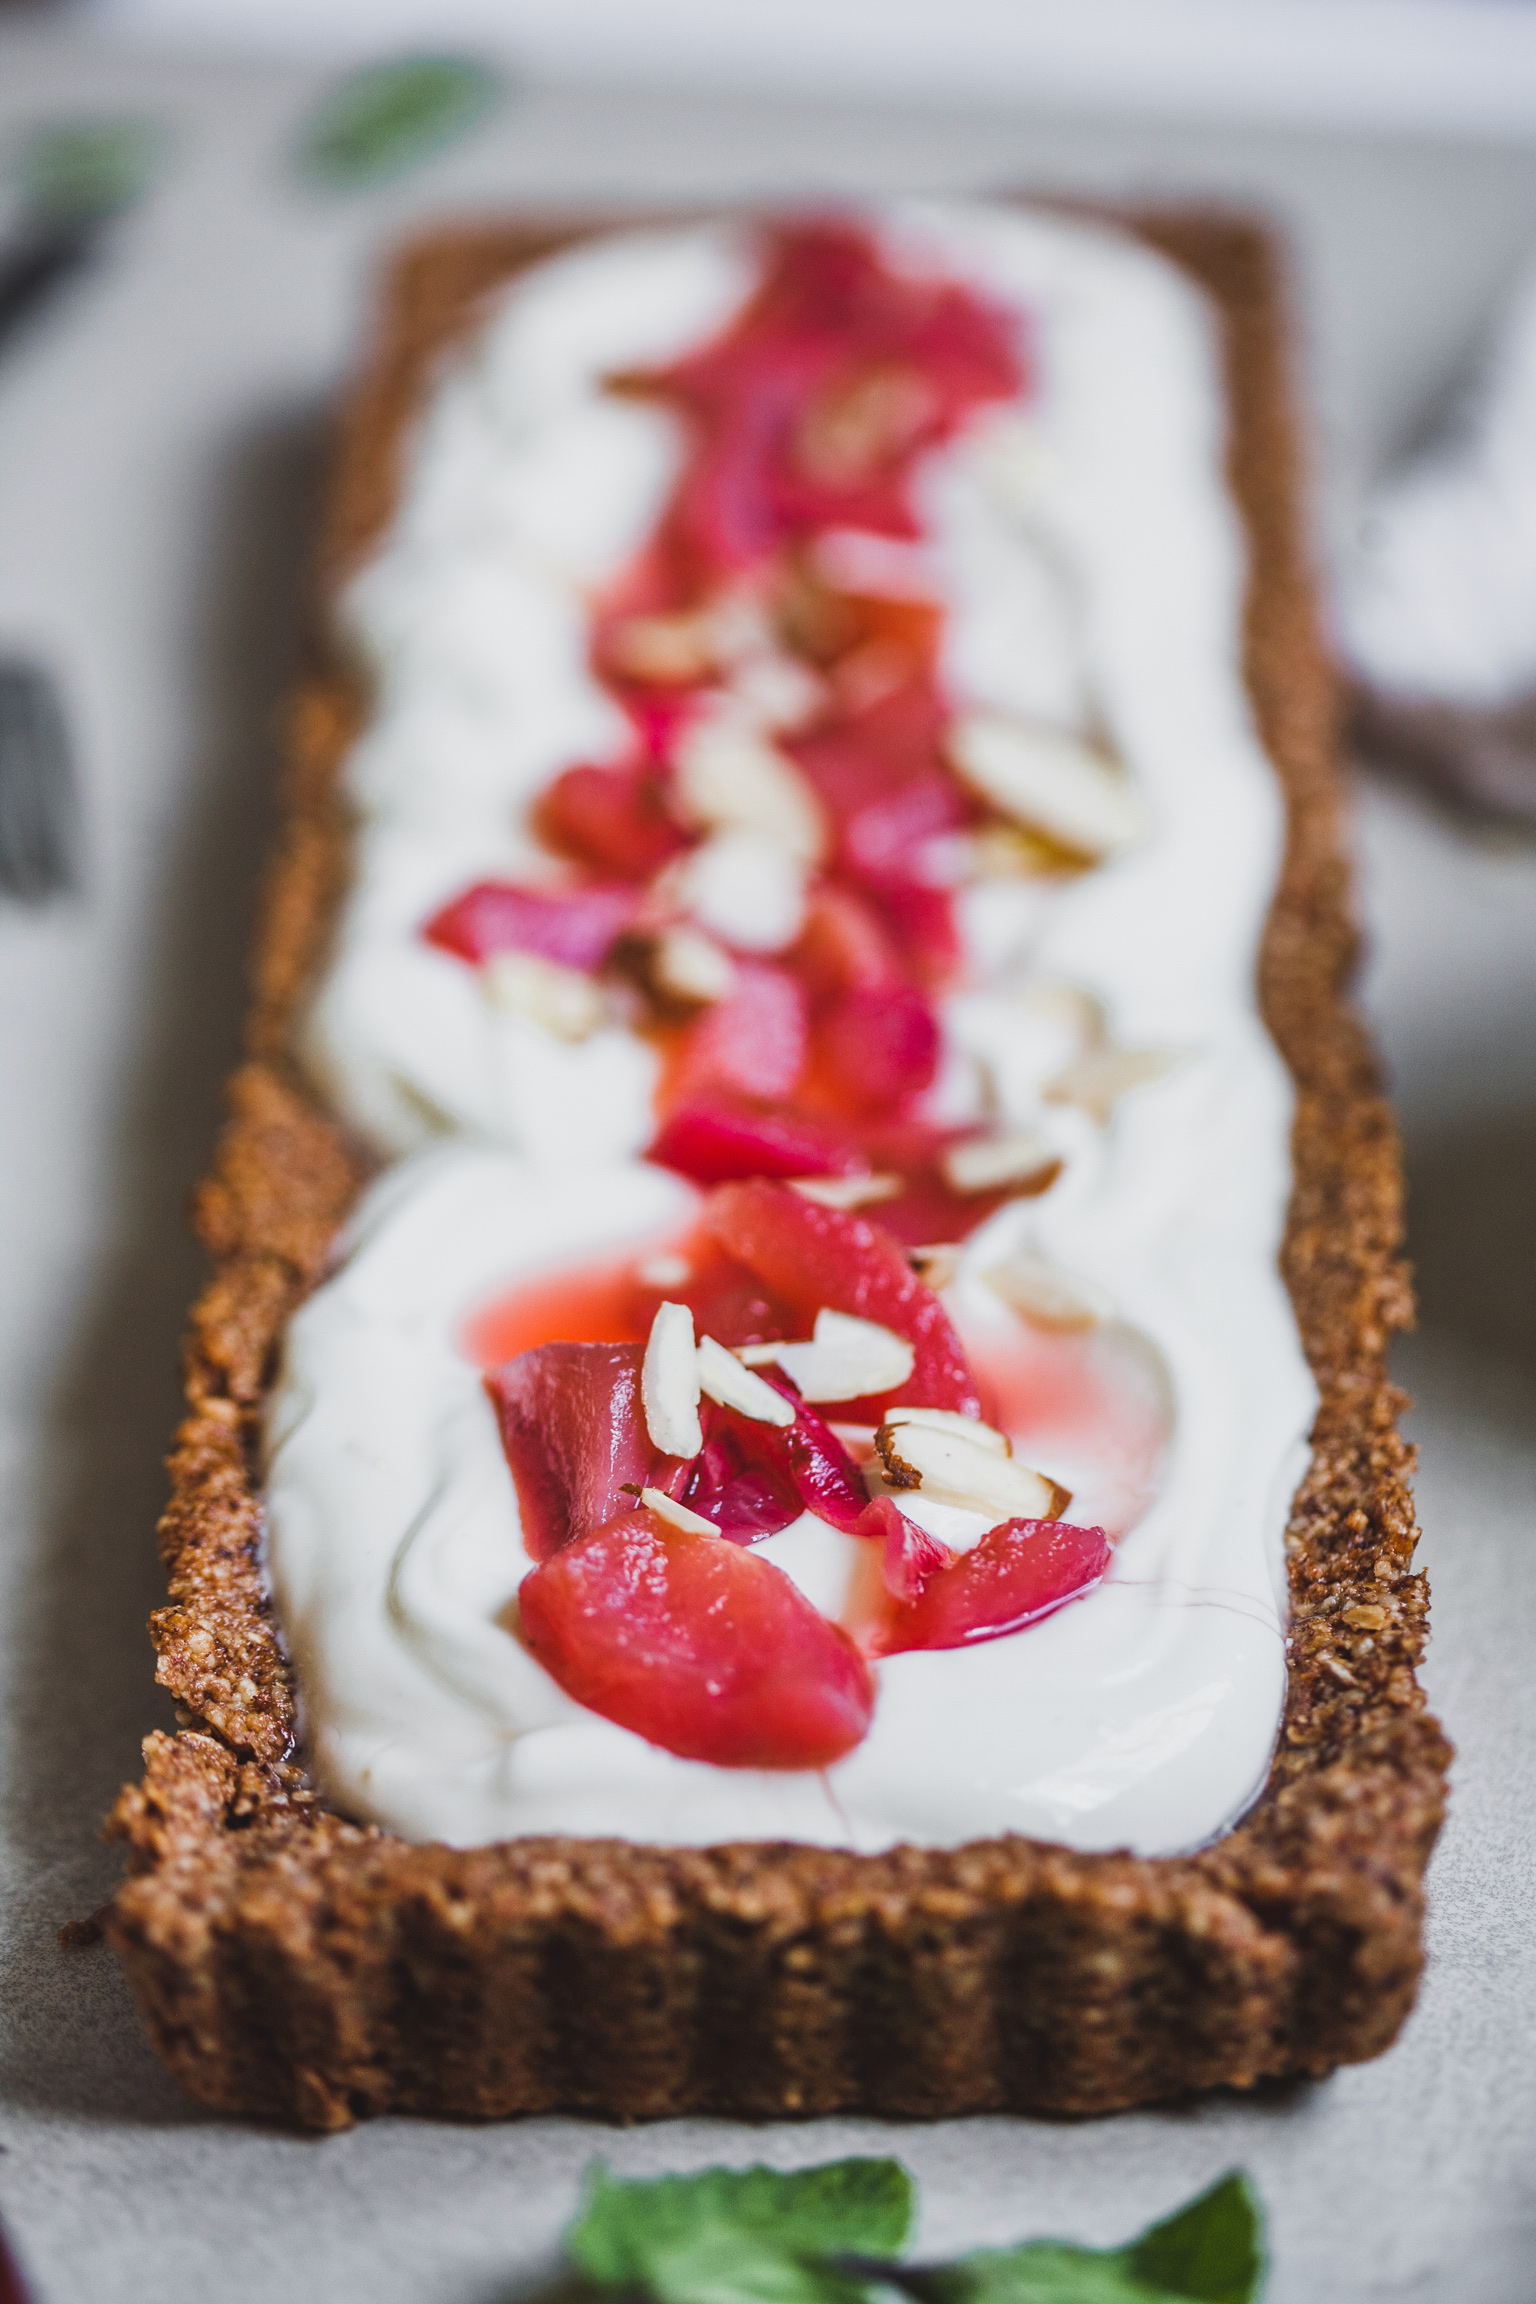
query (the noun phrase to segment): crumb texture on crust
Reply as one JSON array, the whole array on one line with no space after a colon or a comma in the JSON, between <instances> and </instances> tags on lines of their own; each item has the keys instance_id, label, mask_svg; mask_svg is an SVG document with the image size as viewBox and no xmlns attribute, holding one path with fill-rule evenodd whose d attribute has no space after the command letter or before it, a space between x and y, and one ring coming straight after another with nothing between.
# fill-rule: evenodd
<instances>
[{"instance_id":1,"label":"crumb texture on crust","mask_svg":"<svg viewBox=\"0 0 1536 2304\"><path fill-rule=\"evenodd\" d=\"M147 1739L145 1779L122 1793L109 1828L127 1844L130 1873L105 1920L157 2049L190 2093L211 2106L326 2130L386 2110L482 2117L560 2110L634 2119L703 2111L752 2118L853 2111L931 2117L987 2110L1089 2113L1368 2058L1390 2044L1412 2003L1421 1963L1422 1877L1442 1814L1449 1748L1416 1683L1428 1606L1386 1345L1410 1321L1396 1136L1365 1030L1345 998L1357 948L1339 839L1336 687L1319 633L1298 509L1302 497L1279 269L1267 236L1248 222L1202 212L1127 219L1209 289L1222 322L1232 413L1230 472L1251 545L1245 664L1257 723L1289 799L1289 843L1260 965L1264 1015L1296 1079L1295 1184L1283 1264L1321 1396L1312 1460L1288 1530L1292 1617L1288 1698L1268 1787L1244 1824L1193 1858L1082 1855L1016 1838L867 1857L796 1846L675 1850L546 1838L466 1851L409 1843L329 1814L292 1763L295 1695L260 1581L255 1451L261 1402L284 1321L317 1278L367 1162L300 1085L287 1057L295 1006L317 963L346 868L347 832L335 787L362 705L341 668L322 669L294 706L285 823L258 938L247 1059L231 1084L228 1121L194 1216L215 1273L191 1317L186 1396L161 1537L171 1591L152 1628L183 1733ZM357 561L390 516L405 433L435 366L514 271L576 236L578 227L448 232L407 249L390 280L380 344L346 415L323 559L332 581Z\"/></svg>"}]
</instances>

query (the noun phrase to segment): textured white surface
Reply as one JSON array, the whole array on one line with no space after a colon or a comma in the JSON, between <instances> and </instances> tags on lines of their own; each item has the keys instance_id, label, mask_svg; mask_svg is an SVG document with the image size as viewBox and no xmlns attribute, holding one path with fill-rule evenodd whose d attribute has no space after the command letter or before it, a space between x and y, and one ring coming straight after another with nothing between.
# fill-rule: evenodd
<instances>
[{"instance_id":1,"label":"textured white surface","mask_svg":"<svg viewBox=\"0 0 1536 2304\"><path fill-rule=\"evenodd\" d=\"M139 1626L162 1588L149 1537L174 1403L175 1339L196 1272L179 1205L207 1150L219 1073L233 1055L253 867L264 834L269 712L288 667L296 551L314 511L313 420L351 341L371 251L412 218L520 199L673 195L825 183L1219 188L1268 201L1298 232L1338 517L1439 390L1536 224L1536 155L1020 123L993 117L564 96L530 99L498 132L385 199L322 206L286 188L273 159L307 85L302 77L112 63L11 37L0 42L0 127L69 108L156 109L179 133L179 172L124 238L124 265L66 301L0 369L0 637L44 648L66 673L86 779L94 862L89 904L29 920L1 912L0 1628L6 1676L0 2201L44 2304L118 2304L215 2292L229 2304L492 2304L538 2272L593 2155L633 2172L760 2157L797 2165L851 2149L900 2152L923 2182L926 2247L1045 2231L1113 2241L1235 2161L1252 2169L1270 2210L1278 2261L1270 2304L1528 2304L1536 2245L1536 1951L1529 1625L1536 1610L1536 1298L1530 1180L1536 1159L1536 859L1464 844L1402 800L1368 796L1361 824L1377 959L1368 987L1402 1088L1416 1182L1427 1323L1403 1365L1420 1394L1421 1504L1437 1603L1430 1687L1461 1747L1454 1816L1432 1874L1431 1965L1419 2011L1388 2058L1320 2085L1077 2126L1003 2119L904 2129L852 2121L765 2130L692 2123L622 2133L562 2120L480 2131L393 2120L319 2145L205 2117L182 2100L147 2052L109 1956L57 1951L52 1930L100 1900L117 1868L93 1832L146 1727L168 1724Z\"/></svg>"}]
</instances>

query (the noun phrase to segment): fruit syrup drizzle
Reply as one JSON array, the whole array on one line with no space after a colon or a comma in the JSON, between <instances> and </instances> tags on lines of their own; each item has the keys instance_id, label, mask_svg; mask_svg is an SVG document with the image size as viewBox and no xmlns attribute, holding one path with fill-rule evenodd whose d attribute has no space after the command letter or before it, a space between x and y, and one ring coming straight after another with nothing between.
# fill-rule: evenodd
<instances>
[{"instance_id":1,"label":"fruit syrup drizzle","mask_svg":"<svg viewBox=\"0 0 1536 2304\"><path fill-rule=\"evenodd\" d=\"M934 999L960 978L954 858L980 834L1009 840L1033 869L1069 873L1082 863L1003 824L959 782L941 748L949 712L937 673L943 609L925 590L912 485L920 460L955 437L982 407L1024 395L1029 377L1018 319L958 284L895 272L858 227L816 220L770 231L760 287L721 336L668 368L614 377L610 388L671 410L687 442L682 471L652 539L593 611L592 666L634 730L625 758L566 768L536 803L532 826L571 874L560 887L477 883L426 923L427 940L477 967L509 954L601 984L662 1055L652 1159L707 1189L696 1225L647 1253L526 1286L473 1322L465 1346L488 1372L534 1568L521 1584L514 1628L569 1695L676 1754L725 1766L825 1767L863 1739L876 1701L869 1658L1003 1636L1092 1589L1110 1556L1105 1532L1055 1519L1008 1519L955 1553L865 1484L843 1435L877 1426L894 1402L952 1412L1120 1468L1104 1518L1118 1533L1140 1509L1157 1445L1157 1415L1093 1338L1012 1334L970 1359L916 1252L960 1243L1009 1198L1010 1187L960 1192L946 1174L945 1152L971 1134L926 1113L944 1053ZM688 1304L698 1333L731 1348L805 1337L827 1307L881 1324L912 1345L912 1375L886 1395L809 1406L772 1364L761 1371L794 1411L780 1426L704 1399L701 1452L686 1460L657 1453L640 1397L643 1345L662 1300ZM746 726L791 764L788 790L769 792L804 871L798 928L775 949L722 939L680 947L685 965L663 965L686 912L685 874L713 829L679 786L699 729ZM863 1544L844 1624L830 1621L753 1545L809 1512ZM641 1489L687 1507L692 1529L639 1500ZM793 1188L820 1178L830 1206Z\"/></svg>"}]
</instances>

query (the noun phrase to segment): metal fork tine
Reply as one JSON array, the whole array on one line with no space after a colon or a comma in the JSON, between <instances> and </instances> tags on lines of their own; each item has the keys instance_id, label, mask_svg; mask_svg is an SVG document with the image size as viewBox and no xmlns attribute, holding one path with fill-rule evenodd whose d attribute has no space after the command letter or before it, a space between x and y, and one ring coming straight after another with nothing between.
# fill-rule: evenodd
<instances>
[{"instance_id":1,"label":"metal fork tine","mask_svg":"<svg viewBox=\"0 0 1536 2304\"><path fill-rule=\"evenodd\" d=\"M69 738L55 683L39 665L16 659L0 659L0 894L34 905L78 886L79 811Z\"/></svg>"}]
</instances>

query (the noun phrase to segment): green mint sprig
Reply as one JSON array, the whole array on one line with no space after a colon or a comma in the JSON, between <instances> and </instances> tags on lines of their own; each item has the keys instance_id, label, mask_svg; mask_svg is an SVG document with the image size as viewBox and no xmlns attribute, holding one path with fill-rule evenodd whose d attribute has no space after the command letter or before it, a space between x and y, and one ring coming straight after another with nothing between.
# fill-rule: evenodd
<instances>
[{"instance_id":1,"label":"green mint sprig","mask_svg":"<svg viewBox=\"0 0 1536 2304\"><path fill-rule=\"evenodd\" d=\"M303 172L333 191L348 191L379 183L436 154L472 126L504 92L504 79L487 65L471 58L421 55L374 65L350 76L323 98L304 127L297 152Z\"/></svg>"},{"instance_id":2,"label":"green mint sprig","mask_svg":"<svg viewBox=\"0 0 1536 2304\"><path fill-rule=\"evenodd\" d=\"M1117 2249L1099 2250L1048 2240L971 2253L947 2263L909 2264L900 2259L916 2205L912 2179L897 2161L850 2159L786 2175L763 2167L639 2181L616 2181L599 2165L589 2173L578 2215L566 2235L566 2252L591 2288L671 2304L867 2304L875 2292L896 2290L920 2304L1256 2304L1266 2271L1261 2212L1247 2177L1235 2170L1169 2218Z\"/></svg>"},{"instance_id":3,"label":"green mint sprig","mask_svg":"<svg viewBox=\"0 0 1536 2304\"><path fill-rule=\"evenodd\" d=\"M660 2304L862 2304L867 2283L841 2268L839 2258L893 2258L906 2240L912 2217L913 2185L905 2169L896 2160L850 2159L787 2175L762 2166L630 2182L612 2180L600 2164L589 2173L578 2217L566 2237L567 2252L596 2288L646 2292Z\"/></svg>"}]
</instances>

